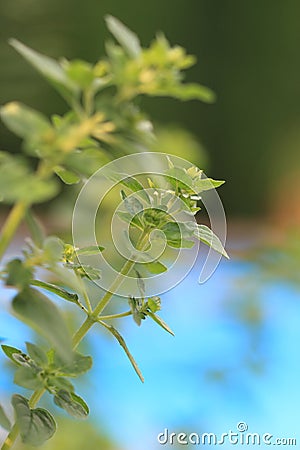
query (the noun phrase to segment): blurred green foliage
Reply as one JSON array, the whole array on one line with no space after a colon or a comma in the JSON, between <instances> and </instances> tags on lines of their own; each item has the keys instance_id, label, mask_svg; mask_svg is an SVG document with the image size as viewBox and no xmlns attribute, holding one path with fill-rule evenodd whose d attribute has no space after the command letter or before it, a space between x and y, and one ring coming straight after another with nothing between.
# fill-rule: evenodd
<instances>
[{"instance_id":1,"label":"blurred green foliage","mask_svg":"<svg viewBox=\"0 0 300 450\"><path fill-rule=\"evenodd\" d=\"M114 444L104 433L99 430L99 426L94 426L89 422L77 422L64 418L60 418L58 422L59 422L58 430L54 437L43 446L43 450L82 450L83 448L113 450L122 450ZM34 447L20 443L14 448L17 450L32 450Z\"/></svg>"}]
</instances>

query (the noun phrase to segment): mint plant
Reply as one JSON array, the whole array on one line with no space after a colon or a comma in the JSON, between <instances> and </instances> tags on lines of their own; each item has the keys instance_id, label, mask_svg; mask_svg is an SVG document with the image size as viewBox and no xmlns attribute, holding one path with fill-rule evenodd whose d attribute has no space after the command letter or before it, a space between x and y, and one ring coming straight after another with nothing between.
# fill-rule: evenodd
<instances>
[{"instance_id":1,"label":"mint plant","mask_svg":"<svg viewBox=\"0 0 300 450\"><path fill-rule=\"evenodd\" d=\"M226 253L220 241L210 228L196 223L194 217L200 208L201 193L219 186L224 182L206 178L202 171L191 165L187 168L176 165L171 157L165 156L167 166L160 176L147 176L140 180L125 173L112 172L108 175L119 187L123 208L118 211L118 217L127 227L129 239L136 251L143 252L143 261L130 255L104 295L100 298L101 291L94 290L91 299L89 286L103 276L98 267L82 261L107 250L101 245L90 245L79 247L56 236L46 236L33 212L33 205L45 202L59 195L61 181L68 185L83 183L102 166L120 156L145 150L154 137L153 126L138 105L140 96L169 96L182 100L196 99L208 102L214 101L214 94L209 89L198 84L183 83L183 71L195 63L195 57L188 55L180 46L171 47L165 36L160 33L147 49L141 47L138 37L114 17L108 16L105 23L116 40L106 43L107 55L94 64L81 60L54 60L29 48L19 41L11 40L11 45L52 85L68 104L70 110L62 116L54 115L49 119L39 112L18 102L8 103L1 108L1 118L5 125L23 141L21 154L13 155L3 150L0 154L0 189L2 203L13 205L2 230L0 241L0 257L2 258L22 222L26 221L30 236L25 241L22 256L7 261L1 269L2 284L18 290L11 303L14 314L42 337L41 344L28 342L20 349L2 344L2 350L15 366L14 384L29 390L28 397L18 394L13 395L12 404L15 414L15 423L11 424L4 410L0 405L0 425L9 432L1 450L11 449L19 435L24 443L38 447L55 433L56 423L50 412L36 406L45 393L53 397L54 404L76 418L85 418L89 413L88 405L75 391L72 381L92 368L92 357L80 353L76 348L95 324L102 326L116 338L142 382L143 377L121 334L110 321L131 316L139 326L144 319L151 319L168 332L174 334L158 314L161 307L161 297L147 294L147 274L169 273L167 265L152 252L155 241L161 242L161 235L154 236L153 232L163 233L168 249L192 248L198 239L226 257ZM128 311L104 315L104 311L122 282L122 277L133 275L139 294L134 296L128 291ZM53 296L73 304L84 318L81 327L71 335L62 311L51 301ZM174 219L178 208L187 214L187 219L180 221ZM32 161L36 162L36 169L32 169ZM51 283L47 276L42 274L51 274Z\"/></svg>"}]
</instances>

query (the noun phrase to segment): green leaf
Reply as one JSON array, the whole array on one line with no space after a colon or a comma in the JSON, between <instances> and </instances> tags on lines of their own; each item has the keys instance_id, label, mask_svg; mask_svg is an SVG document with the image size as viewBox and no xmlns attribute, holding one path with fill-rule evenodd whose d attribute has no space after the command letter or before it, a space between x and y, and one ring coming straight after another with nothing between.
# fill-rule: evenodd
<instances>
[{"instance_id":1,"label":"green leaf","mask_svg":"<svg viewBox=\"0 0 300 450\"><path fill-rule=\"evenodd\" d=\"M193 247L194 243L192 240L186 239L193 236L193 230L189 230L185 223L168 222L161 228L165 235L167 240L167 244L171 247L176 248L189 248Z\"/></svg>"},{"instance_id":2,"label":"green leaf","mask_svg":"<svg viewBox=\"0 0 300 450\"><path fill-rule=\"evenodd\" d=\"M64 251L64 245L62 241L62 240L55 236L48 236L45 240L43 246L44 252L49 262L57 262L62 260L62 256Z\"/></svg>"},{"instance_id":3,"label":"green leaf","mask_svg":"<svg viewBox=\"0 0 300 450\"><path fill-rule=\"evenodd\" d=\"M22 351L14 347L2 344L1 347L6 356L13 362L18 365L21 365L19 361L18 362L14 355L24 355L26 356Z\"/></svg>"},{"instance_id":4,"label":"green leaf","mask_svg":"<svg viewBox=\"0 0 300 450\"><path fill-rule=\"evenodd\" d=\"M47 339L54 347L60 356L65 360L69 361L71 356L71 338L66 324L57 307L45 296L38 291L32 288L27 288L14 297L12 305L14 311L22 320Z\"/></svg>"},{"instance_id":5,"label":"green leaf","mask_svg":"<svg viewBox=\"0 0 300 450\"><path fill-rule=\"evenodd\" d=\"M11 429L11 424L7 416L6 415L4 410L2 406L0 404L0 426L8 431Z\"/></svg>"},{"instance_id":6,"label":"green leaf","mask_svg":"<svg viewBox=\"0 0 300 450\"><path fill-rule=\"evenodd\" d=\"M12 398L12 404L16 414L16 418L20 433L23 443L34 446L39 446L52 437L56 430L56 424L52 416L47 410L40 408L30 409L28 400L20 395L14 395Z\"/></svg>"},{"instance_id":7,"label":"green leaf","mask_svg":"<svg viewBox=\"0 0 300 450\"><path fill-rule=\"evenodd\" d=\"M7 127L14 133L18 136L27 140L31 140L33 136L40 135L45 135L51 132L52 128L50 123L45 116L31 108L27 106L17 102L11 102L0 108L0 114L1 118Z\"/></svg>"},{"instance_id":8,"label":"green leaf","mask_svg":"<svg viewBox=\"0 0 300 450\"><path fill-rule=\"evenodd\" d=\"M86 247L81 248L77 250L76 249L76 254L80 256L88 256L97 255L104 250L104 247L100 246L88 246Z\"/></svg>"},{"instance_id":9,"label":"green leaf","mask_svg":"<svg viewBox=\"0 0 300 450\"><path fill-rule=\"evenodd\" d=\"M155 274L159 274L167 271L168 270L166 266L160 262L158 261L153 261L155 262L143 263L143 266L151 273Z\"/></svg>"},{"instance_id":10,"label":"green leaf","mask_svg":"<svg viewBox=\"0 0 300 450\"><path fill-rule=\"evenodd\" d=\"M92 365L92 360L91 356L86 356L77 352L73 354L72 361L66 364L60 358L55 355L54 362L56 369L58 369L61 375L71 377L75 377L86 372L91 369Z\"/></svg>"},{"instance_id":11,"label":"green leaf","mask_svg":"<svg viewBox=\"0 0 300 450\"><path fill-rule=\"evenodd\" d=\"M141 47L140 42L136 34L130 30L121 22L116 18L108 14L105 18L108 29L112 33L115 38L121 45L130 57L135 58L139 56L141 52Z\"/></svg>"},{"instance_id":12,"label":"green leaf","mask_svg":"<svg viewBox=\"0 0 300 450\"><path fill-rule=\"evenodd\" d=\"M189 83L187 84L172 84L168 86L160 88L152 92L147 93L150 95L157 96L170 96L178 99L184 101L194 100L198 100L202 101L206 103L212 103L216 101L216 96L214 92L210 89L206 87L199 84L193 83Z\"/></svg>"},{"instance_id":13,"label":"green leaf","mask_svg":"<svg viewBox=\"0 0 300 450\"><path fill-rule=\"evenodd\" d=\"M204 191L210 190L218 187L225 183L225 181L220 180L216 180L209 178L200 178L194 182L195 192L197 192L199 194Z\"/></svg>"},{"instance_id":14,"label":"green leaf","mask_svg":"<svg viewBox=\"0 0 300 450\"><path fill-rule=\"evenodd\" d=\"M43 384L41 379L40 379L38 375L38 371L32 368L28 367L19 367L15 372L14 379L14 383L27 389L34 390L38 389L38 388L42 387Z\"/></svg>"},{"instance_id":15,"label":"green leaf","mask_svg":"<svg viewBox=\"0 0 300 450\"><path fill-rule=\"evenodd\" d=\"M71 185L79 183L81 181L81 177L79 176L75 173L69 170L64 169L63 167L57 166L54 170L55 172L62 181L66 184Z\"/></svg>"},{"instance_id":16,"label":"green leaf","mask_svg":"<svg viewBox=\"0 0 300 450\"><path fill-rule=\"evenodd\" d=\"M174 334L173 332L167 324L159 317L151 312L148 312L147 315L159 325L166 331L172 335L174 336Z\"/></svg>"},{"instance_id":17,"label":"green leaf","mask_svg":"<svg viewBox=\"0 0 300 450\"><path fill-rule=\"evenodd\" d=\"M74 391L74 387L70 381L66 378L60 377L49 377L48 380L48 387L51 393L56 393L60 390L65 390L69 392L73 392Z\"/></svg>"},{"instance_id":18,"label":"green leaf","mask_svg":"<svg viewBox=\"0 0 300 450\"><path fill-rule=\"evenodd\" d=\"M38 280L31 280L30 284L36 286L40 287L59 296L64 299L70 302L78 304L79 299L77 294L70 293L64 289L55 285L45 282Z\"/></svg>"},{"instance_id":19,"label":"green leaf","mask_svg":"<svg viewBox=\"0 0 300 450\"><path fill-rule=\"evenodd\" d=\"M31 209L26 210L26 215L25 217L27 226L28 226L32 239L35 245L39 248L41 248L44 240L45 238L45 234L42 226L37 218L36 218Z\"/></svg>"},{"instance_id":20,"label":"green leaf","mask_svg":"<svg viewBox=\"0 0 300 450\"><path fill-rule=\"evenodd\" d=\"M14 286L20 289L24 288L30 284L30 279L32 278L33 274L32 268L25 267L23 263L20 259L14 259L7 264L6 269L7 273L6 284L8 286Z\"/></svg>"},{"instance_id":21,"label":"green leaf","mask_svg":"<svg viewBox=\"0 0 300 450\"><path fill-rule=\"evenodd\" d=\"M73 60L65 64L65 71L69 79L77 85L82 89L86 89L86 88L90 87L95 77L93 71L92 65L82 60Z\"/></svg>"},{"instance_id":22,"label":"green leaf","mask_svg":"<svg viewBox=\"0 0 300 450\"><path fill-rule=\"evenodd\" d=\"M142 382L144 382L144 379L142 374L135 360L129 350L124 339L118 331L112 326L100 320L99 319L99 323L112 333L112 334L117 340L125 352L135 371Z\"/></svg>"},{"instance_id":23,"label":"green leaf","mask_svg":"<svg viewBox=\"0 0 300 450\"><path fill-rule=\"evenodd\" d=\"M135 227L139 229L142 229L142 225L138 217L139 216L136 216L132 217L132 214L122 211L117 211L116 213L120 219L127 223L128 223Z\"/></svg>"},{"instance_id":24,"label":"green leaf","mask_svg":"<svg viewBox=\"0 0 300 450\"><path fill-rule=\"evenodd\" d=\"M178 189L178 188L191 190L193 183L193 181L191 177L187 174L185 170L179 167L172 167L166 171L166 177L172 186L176 189Z\"/></svg>"},{"instance_id":25,"label":"green leaf","mask_svg":"<svg viewBox=\"0 0 300 450\"><path fill-rule=\"evenodd\" d=\"M68 102L72 102L73 98L77 96L79 92L77 87L67 76L65 72L58 62L51 58L47 56L41 54L28 47L17 40L12 39L8 42L15 48L15 50L19 53L43 76L47 79L50 83Z\"/></svg>"},{"instance_id":26,"label":"green leaf","mask_svg":"<svg viewBox=\"0 0 300 450\"><path fill-rule=\"evenodd\" d=\"M147 303L148 307L152 313L155 313L161 309L161 301L160 297L156 296L148 298Z\"/></svg>"},{"instance_id":27,"label":"green leaf","mask_svg":"<svg viewBox=\"0 0 300 450\"><path fill-rule=\"evenodd\" d=\"M48 360L46 352L41 348L34 344L27 342L26 341L26 345L27 351L29 355L35 362L38 366L43 367L47 366L48 364Z\"/></svg>"},{"instance_id":28,"label":"green leaf","mask_svg":"<svg viewBox=\"0 0 300 450\"><path fill-rule=\"evenodd\" d=\"M4 152L0 152L0 197L3 202L8 203L13 203L17 201L24 201L28 204L33 203L38 203L42 201L47 200L55 196L58 190L58 184L52 179L45 181L38 179L35 174L31 172L23 160L22 160L16 156L11 156Z\"/></svg>"},{"instance_id":29,"label":"green leaf","mask_svg":"<svg viewBox=\"0 0 300 450\"><path fill-rule=\"evenodd\" d=\"M197 227L195 231L194 232L195 236L201 241L222 255L229 259L229 257L223 246L218 238L211 229L204 225L197 225Z\"/></svg>"},{"instance_id":30,"label":"green leaf","mask_svg":"<svg viewBox=\"0 0 300 450\"><path fill-rule=\"evenodd\" d=\"M87 405L84 400L72 392L69 392L65 390L59 390L54 397L54 401L56 405L65 410L72 416L76 418L81 419L86 418L89 413L89 409Z\"/></svg>"}]
</instances>

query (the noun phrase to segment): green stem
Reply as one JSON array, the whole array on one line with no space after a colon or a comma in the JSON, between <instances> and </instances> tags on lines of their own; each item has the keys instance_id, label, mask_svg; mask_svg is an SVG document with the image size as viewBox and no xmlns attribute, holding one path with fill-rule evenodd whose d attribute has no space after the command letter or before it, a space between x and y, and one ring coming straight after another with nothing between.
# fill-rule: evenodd
<instances>
[{"instance_id":1,"label":"green stem","mask_svg":"<svg viewBox=\"0 0 300 450\"><path fill-rule=\"evenodd\" d=\"M132 311L128 311L126 312L125 312L117 314L103 316L99 316L98 319L101 320L113 319L126 317L132 315Z\"/></svg>"},{"instance_id":2,"label":"green stem","mask_svg":"<svg viewBox=\"0 0 300 450\"><path fill-rule=\"evenodd\" d=\"M105 308L111 299L115 292L117 288L121 285L123 277L127 275L136 263L136 261L130 259L126 261L126 262L118 275L106 293L95 308L93 312L93 316L96 320L101 313ZM145 240L147 243L148 237L148 233L142 233L138 241L136 246L137 250L142 250L145 245Z\"/></svg>"},{"instance_id":3,"label":"green stem","mask_svg":"<svg viewBox=\"0 0 300 450\"><path fill-rule=\"evenodd\" d=\"M20 201L14 205L2 229L0 241L0 258L1 260L4 254L12 240L16 232L16 231L25 215L28 205L25 201Z\"/></svg>"},{"instance_id":4,"label":"green stem","mask_svg":"<svg viewBox=\"0 0 300 450\"><path fill-rule=\"evenodd\" d=\"M33 409L43 395L45 393L46 389L45 388L42 388L35 390L30 398L29 403L29 407Z\"/></svg>"},{"instance_id":5,"label":"green stem","mask_svg":"<svg viewBox=\"0 0 300 450\"><path fill-rule=\"evenodd\" d=\"M73 349L75 350L83 338L94 324L96 322L94 318L90 316L88 316L81 326L74 335L73 338L72 342L73 344Z\"/></svg>"},{"instance_id":6,"label":"green stem","mask_svg":"<svg viewBox=\"0 0 300 450\"><path fill-rule=\"evenodd\" d=\"M12 428L5 440L3 445L1 448L1 450L7 450L11 449L17 438L19 433L19 428L17 424L18 423L15 423Z\"/></svg>"}]
</instances>

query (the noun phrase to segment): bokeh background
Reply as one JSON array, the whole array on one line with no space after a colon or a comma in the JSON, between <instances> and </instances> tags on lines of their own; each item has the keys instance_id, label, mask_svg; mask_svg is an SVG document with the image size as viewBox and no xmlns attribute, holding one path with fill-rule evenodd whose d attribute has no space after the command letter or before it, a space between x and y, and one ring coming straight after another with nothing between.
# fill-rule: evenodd
<instances>
[{"instance_id":1,"label":"bokeh background","mask_svg":"<svg viewBox=\"0 0 300 450\"><path fill-rule=\"evenodd\" d=\"M182 139L182 156L204 165L207 174L227 182L220 190L228 220L230 261L221 264L213 278L203 286L197 285L197 266L186 281L164 297L163 316L177 333L173 340L146 322L140 330L132 324L124 325L124 331L146 377L146 385L140 386L116 345L100 333L93 335L88 344L97 355L93 372L82 387L92 404L92 430L82 425L79 435L94 436L90 448L145 450L157 449L156 435L167 427L171 430L221 433L236 428L236 422L245 421L252 432L269 432L279 437L298 437L299 443L300 396L298 381L300 373L300 357L297 344L300 337L299 276L300 254L299 236L300 212L300 51L300 3L296 0L255 0L242 2L238 0L153 0L149 2L108 0L0 0L0 102L19 100L48 114L64 112L66 107L57 95L7 44L8 37L15 37L39 51L54 57L80 58L95 62L104 51L104 40L109 36L102 17L108 13L118 17L139 35L143 44L148 45L156 31L162 30L173 44L179 44L198 57L198 64L188 72L187 80L200 82L212 88L217 93L217 103L210 105L194 102L183 103L167 99L149 99L142 104L159 128L164 126L163 136L175 135L174 146ZM1 336L22 342L28 330L21 328L4 311L0 317ZM1 149L19 152L19 141L0 124ZM47 448L82 449L81 441L68 442L67 431ZM4 371L0 378L0 396L7 400L12 390L9 371ZM52 211L60 211L52 226L59 229L61 210L71 211L67 193L64 204L51 205ZM70 430L69 422L61 429Z\"/></svg>"}]
</instances>

